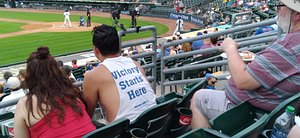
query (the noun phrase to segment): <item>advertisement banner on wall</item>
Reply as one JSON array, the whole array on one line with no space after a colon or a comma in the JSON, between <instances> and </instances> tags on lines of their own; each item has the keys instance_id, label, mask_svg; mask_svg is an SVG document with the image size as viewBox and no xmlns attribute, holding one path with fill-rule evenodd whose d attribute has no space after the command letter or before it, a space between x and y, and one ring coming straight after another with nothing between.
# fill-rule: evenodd
<instances>
[{"instance_id":1,"label":"advertisement banner on wall","mask_svg":"<svg viewBox=\"0 0 300 138\"><path fill-rule=\"evenodd\" d=\"M204 18L199 17L195 16L182 13L170 12L169 14L169 18L174 19L178 19L178 17L182 17L180 18L184 21L187 21L198 25L200 28L204 28Z\"/></svg>"},{"instance_id":2,"label":"advertisement banner on wall","mask_svg":"<svg viewBox=\"0 0 300 138\"><path fill-rule=\"evenodd\" d=\"M178 19L178 17L182 17L180 18L184 21L190 21L190 15L185 14L181 13L176 13L170 12L169 17L169 18L174 19Z\"/></svg>"}]
</instances>

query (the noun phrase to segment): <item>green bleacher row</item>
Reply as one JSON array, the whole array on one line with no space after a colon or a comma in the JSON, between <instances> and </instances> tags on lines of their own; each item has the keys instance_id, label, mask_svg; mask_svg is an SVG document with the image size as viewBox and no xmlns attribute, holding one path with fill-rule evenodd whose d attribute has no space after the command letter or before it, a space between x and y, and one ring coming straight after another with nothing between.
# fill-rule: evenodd
<instances>
[{"instance_id":1,"label":"green bleacher row","mask_svg":"<svg viewBox=\"0 0 300 138\"><path fill-rule=\"evenodd\" d=\"M179 116L178 109L183 108L188 108L193 94L205 85L205 81L201 81L190 89L185 95L179 95L173 92L167 94L157 98L158 105L147 110L142 114L133 122L131 122L127 119L121 119L116 121L111 124L107 125L85 135L84 138L111 137L132 137L130 134L133 130L140 129L144 130L147 134L147 138L168 137L193 138L197 137L214 138L227 138L231 137L235 138L246 137L259 137L263 131L272 129L275 119L282 114L287 106L291 105L295 107L299 107L300 101L300 93L297 94L286 100L280 104L271 112L261 110L254 107L249 102L244 102L232 108L213 119L209 120L212 128L198 129L191 130L189 126L184 126L179 123Z\"/></svg>"}]
</instances>

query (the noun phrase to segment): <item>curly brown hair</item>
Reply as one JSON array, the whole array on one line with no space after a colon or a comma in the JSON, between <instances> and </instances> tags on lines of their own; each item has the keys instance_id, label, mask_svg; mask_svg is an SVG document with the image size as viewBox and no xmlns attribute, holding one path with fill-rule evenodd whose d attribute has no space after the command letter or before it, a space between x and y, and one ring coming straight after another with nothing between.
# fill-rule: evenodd
<instances>
[{"instance_id":1,"label":"curly brown hair","mask_svg":"<svg viewBox=\"0 0 300 138\"><path fill-rule=\"evenodd\" d=\"M84 111L79 107L78 100L83 102L86 106L86 103L83 97L83 93L76 87L72 83L63 73L59 67L56 61L51 55L48 47L40 47L36 49L38 50L31 53L27 60L27 64L25 80L29 91L26 95L27 95L26 107L28 111L28 121L29 119L30 112L35 119L36 117L33 112L33 104L32 99L33 95L37 97L37 107L41 114L45 117L47 124L50 122L50 118L46 114L51 111L58 111L57 116L58 114L58 122L62 124L64 122L65 110L62 105L66 106L70 106L73 110L75 112L82 116ZM46 104L46 109L41 106Z\"/></svg>"}]
</instances>

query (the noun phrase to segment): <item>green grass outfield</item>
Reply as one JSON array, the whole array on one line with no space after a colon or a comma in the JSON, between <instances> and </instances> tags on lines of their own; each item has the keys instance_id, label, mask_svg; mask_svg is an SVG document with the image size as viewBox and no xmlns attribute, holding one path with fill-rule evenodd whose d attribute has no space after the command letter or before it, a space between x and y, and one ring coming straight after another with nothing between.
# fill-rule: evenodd
<instances>
[{"instance_id":1,"label":"green grass outfield","mask_svg":"<svg viewBox=\"0 0 300 138\"><path fill-rule=\"evenodd\" d=\"M1 27L0 32L0 34L3 34L12 32L16 32L21 30L21 26L25 24L21 23L8 22L0 21L0 29Z\"/></svg>"},{"instance_id":2,"label":"green grass outfield","mask_svg":"<svg viewBox=\"0 0 300 138\"><path fill-rule=\"evenodd\" d=\"M50 48L52 55L56 55L85 50L92 49L91 36L91 32L44 32L36 33L23 35L4 38L0 39L0 66L17 62L25 61L29 54L39 46L47 46ZM0 18L4 18L17 19L37 21L50 22L63 22L63 15L61 14L40 13L24 12L4 11L0 11ZM158 23L138 20L138 26L145 26L152 25L156 26L158 35L166 33L168 31L168 27L164 25ZM147 37L151 36L151 32L142 32L138 34L130 34L122 37L122 41L130 40L134 39ZM112 25L112 22L110 18L96 17L92 15L92 22L104 24ZM127 29L130 24L131 20L127 19L121 19L120 22L124 24ZM71 15L71 22L79 22L80 15ZM17 28L17 25L13 26Z\"/></svg>"}]
</instances>

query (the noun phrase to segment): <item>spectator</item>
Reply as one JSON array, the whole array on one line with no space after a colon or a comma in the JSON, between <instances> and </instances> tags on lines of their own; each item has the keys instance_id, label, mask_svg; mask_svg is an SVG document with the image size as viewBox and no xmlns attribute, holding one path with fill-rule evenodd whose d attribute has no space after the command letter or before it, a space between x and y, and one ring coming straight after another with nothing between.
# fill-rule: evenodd
<instances>
[{"instance_id":1,"label":"spectator","mask_svg":"<svg viewBox=\"0 0 300 138\"><path fill-rule=\"evenodd\" d=\"M67 65L64 65L62 68L62 70L65 76L70 79L72 83L76 82L75 78L70 77L72 76L72 67Z\"/></svg>"},{"instance_id":2,"label":"spectator","mask_svg":"<svg viewBox=\"0 0 300 138\"><path fill-rule=\"evenodd\" d=\"M0 85L0 97L3 95L4 91L4 89L2 85Z\"/></svg>"},{"instance_id":3,"label":"spectator","mask_svg":"<svg viewBox=\"0 0 300 138\"><path fill-rule=\"evenodd\" d=\"M192 46L191 49L192 51L199 50L203 45L203 40L199 40L192 42ZM202 32L198 32L197 35L198 36L202 36Z\"/></svg>"},{"instance_id":4,"label":"spectator","mask_svg":"<svg viewBox=\"0 0 300 138\"><path fill-rule=\"evenodd\" d=\"M4 71L3 77L6 82L11 76L13 76L11 72L10 71L6 71L5 73Z\"/></svg>"},{"instance_id":5,"label":"spectator","mask_svg":"<svg viewBox=\"0 0 300 138\"><path fill-rule=\"evenodd\" d=\"M78 68L77 61L78 60L74 59L70 62L72 62L72 68L77 69Z\"/></svg>"},{"instance_id":6,"label":"spectator","mask_svg":"<svg viewBox=\"0 0 300 138\"><path fill-rule=\"evenodd\" d=\"M217 46L218 38L219 37L214 37L207 39L209 40L206 45L205 43L201 48L202 49L211 48Z\"/></svg>"},{"instance_id":7,"label":"spectator","mask_svg":"<svg viewBox=\"0 0 300 138\"><path fill-rule=\"evenodd\" d=\"M176 49L176 47L175 46L171 46L170 51L170 55L176 55L177 54Z\"/></svg>"},{"instance_id":8,"label":"spectator","mask_svg":"<svg viewBox=\"0 0 300 138\"><path fill-rule=\"evenodd\" d=\"M63 74L54 58L50 54L48 47L39 47L37 50L31 53L27 60L26 75L25 79L29 90L24 98L23 96L18 102L14 119L14 137L48 137L81 137L87 133L95 130L95 126L92 124L91 120L85 110L86 106L82 93Z\"/></svg>"},{"instance_id":9,"label":"spectator","mask_svg":"<svg viewBox=\"0 0 300 138\"><path fill-rule=\"evenodd\" d=\"M189 42L186 42L182 44L182 50L185 52L190 52L191 50L191 46Z\"/></svg>"},{"instance_id":10,"label":"spectator","mask_svg":"<svg viewBox=\"0 0 300 138\"><path fill-rule=\"evenodd\" d=\"M18 78L16 77L10 77L7 81L8 90L10 94L2 99L2 102L11 100L23 97L24 95L25 97L25 94L23 90L18 88L20 88L20 82ZM12 106L10 106L5 108L1 108L0 110L0 114L3 114L9 112L14 112L16 108L16 106L14 105Z\"/></svg>"},{"instance_id":11,"label":"spectator","mask_svg":"<svg viewBox=\"0 0 300 138\"><path fill-rule=\"evenodd\" d=\"M227 55L229 70L231 74L231 79L228 80L224 91L201 89L196 92L193 97L191 103L191 107L193 114L191 126L194 128L209 128L210 126L207 120L217 116L227 110L230 105L236 105L244 101L247 101L256 107L267 111L271 111L279 104L288 98L299 92L300 86L297 80L294 80L294 78L300 77L300 58L299 51L296 50L300 43L300 1L288 0L281 0L281 4L277 6L278 17L278 26L282 27L287 34L283 39L279 39L274 42L263 51L257 55L254 60L246 65L242 60L238 53L237 46L238 46L236 42L230 38L226 38L223 42L221 47Z\"/></svg>"},{"instance_id":12,"label":"spectator","mask_svg":"<svg viewBox=\"0 0 300 138\"><path fill-rule=\"evenodd\" d=\"M230 19L229 15L226 15L224 20L224 24L229 24L230 23Z\"/></svg>"},{"instance_id":13,"label":"spectator","mask_svg":"<svg viewBox=\"0 0 300 138\"><path fill-rule=\"evenodd\" d=\"M18 79L20 80L21 84L20 88L21 87L23 89L27 88L26 85L25 77L26 75L26 70L25 69L21 69L19 70Z\"/></svg>"},{"instance_id":14,"label":"spectator","mask_svg":"<svg viewBox=\"0 0 300 138\"><path fill-rule=\"evenodd\" d=\"M109 123L121 118L127 118L131 121L133 121L143 112L156 104L155 100L156 96L146 78L143 68L135 61L130 58L125 57L121 57L119 39L117 31L115 28L107 25L102 25L94 27L93 32L93 38L94 52L96 57L101 61L100 65L85 74L85 78L83 84L83 89L88 105L89 105L87 109L88 113L92 118L93 113L98 102L99 102L105 113L104 118Z\"/></svg>"},{"instance_id":15,"label":"spectator","mask_svg":"<svg viewBox=\"0 0 300 138\"><path fill-rule=\"evenodd\" d=\"M276 27L278 26L275 25L271 25L273 26L266 26L260 27L257 29L256 30L255 35L258 35L263 33L270 32L278 29Z\"/></svg>"},{"instance_id":16,"label":"spectator","mask_svg":"<svg viewBox=\"0 0 300 138\"><path fill-rule=\"evenodd\" d=\"M59 67L59 68L63 67L64 63L62 62L64 61L58 60L57 63Z\"/></svg>"},{"instance_id":17,"label":"spectator","mask_svg":"<svg viewBox=\"0 0 300 138\"><path fill-rule=\"evenodd\" d=\"M7 81L11 76L13 76L11 72L9 71L7 71L3 73L3 76L4 80L1 85L4 87L4 92L8 90Z\"/></svg>"},{"instance_id":18,"label":"spectator","mask_svg":"<svg viewBox=\"0 0 300 138\"><path fill-rule=\"evenodd\" d=\"M175 40L177 40L181 37L181 33L180 32L176 32L176 36Z\"/></svg>"}]
</instances>

